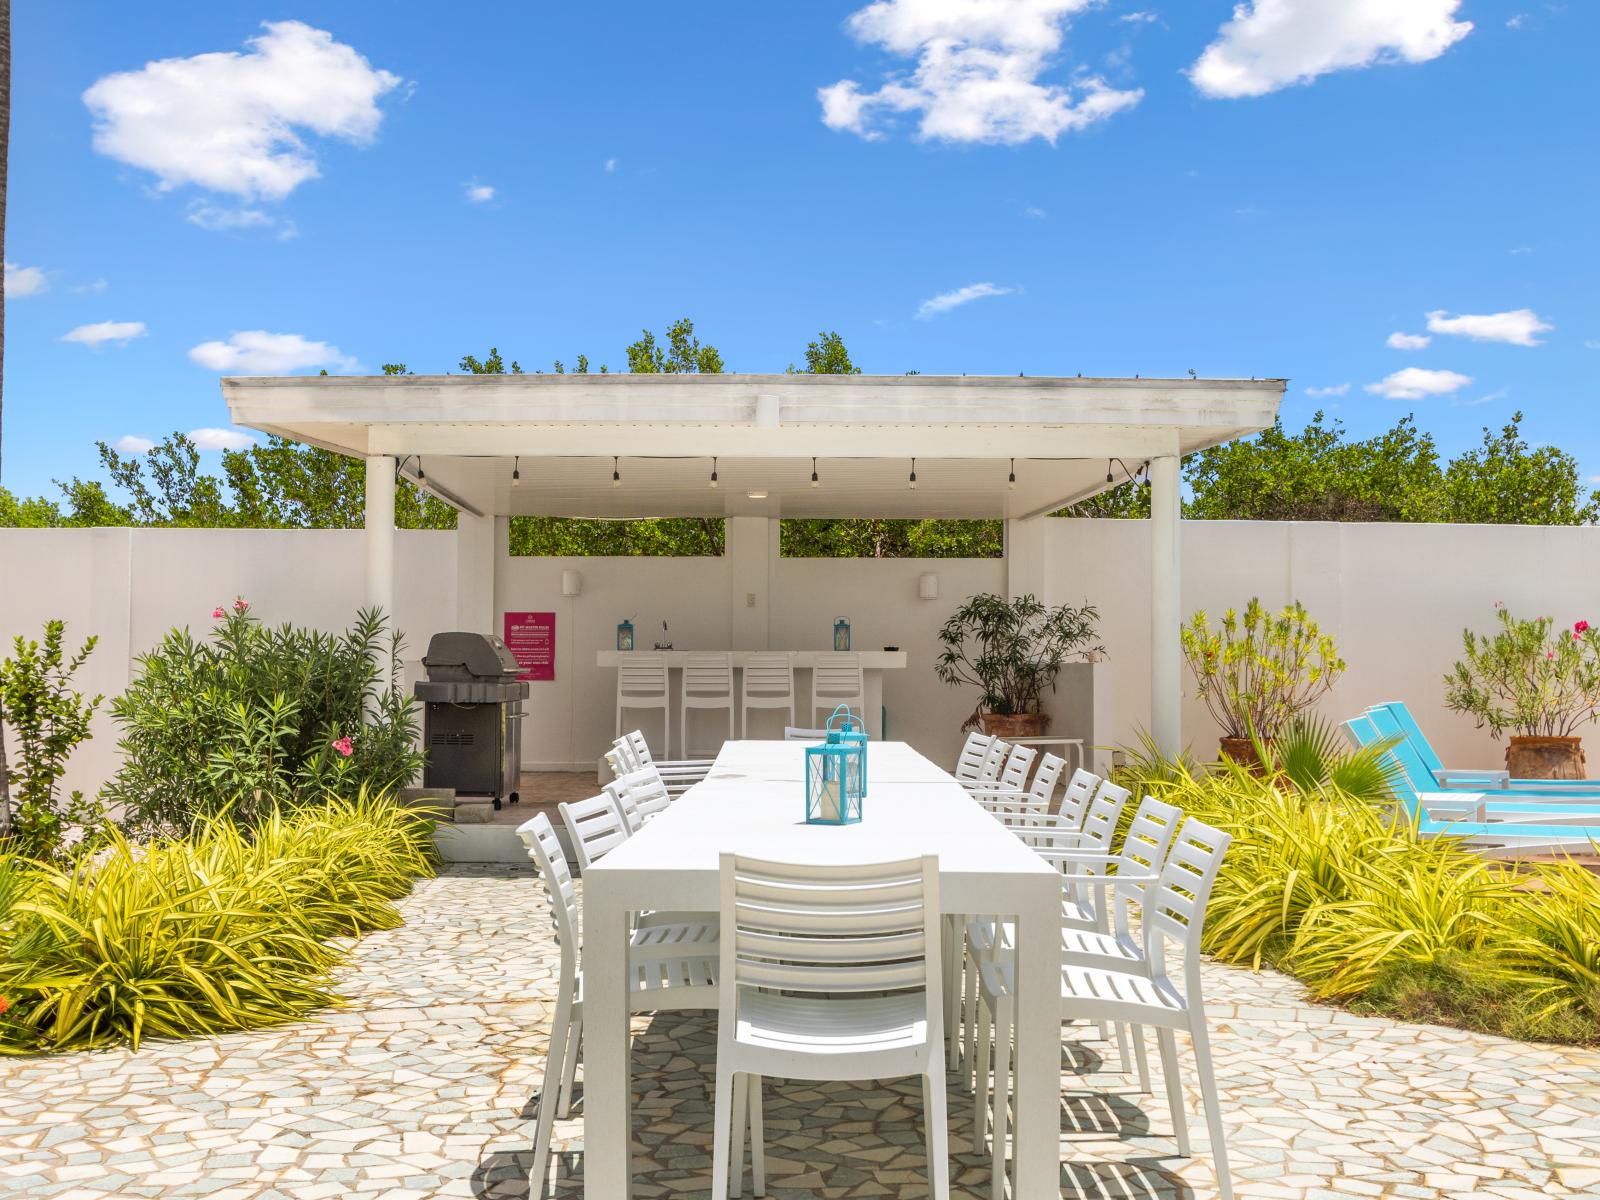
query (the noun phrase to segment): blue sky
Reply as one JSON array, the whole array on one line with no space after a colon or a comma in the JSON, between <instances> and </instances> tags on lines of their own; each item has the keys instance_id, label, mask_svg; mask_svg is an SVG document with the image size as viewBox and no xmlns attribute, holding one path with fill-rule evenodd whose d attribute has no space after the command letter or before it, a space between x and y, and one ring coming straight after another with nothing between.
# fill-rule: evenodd
<instances>
[{"instance_id":1,"label":"blue sky","mask_svg":"<svg viewBox=\"0 0 1600 1200\"><path fill-rule=\"evenodd\" d=\"M881 3L540 5L304 4L285 10L232 1L207 3L17 5L9 218L4 484L26 494L94 468L93 442L227 427L217 379L225 373L376 371L387 360L438 373L494 344L529 370L583 353L616 369L636 332L689 314L734 370L783 370L821 328L837 329L867 372L1290 376L1285 416L1296 425L1320 405L1366 434L1411 411L1451 454L1522 408L1529 438L1566 447L1600 475L1593 410L1600 353L1596 50L1600 6L1575 0L1258 0L1235 11L1232 0L885 0Z\"/></svg>"}]
</instances>

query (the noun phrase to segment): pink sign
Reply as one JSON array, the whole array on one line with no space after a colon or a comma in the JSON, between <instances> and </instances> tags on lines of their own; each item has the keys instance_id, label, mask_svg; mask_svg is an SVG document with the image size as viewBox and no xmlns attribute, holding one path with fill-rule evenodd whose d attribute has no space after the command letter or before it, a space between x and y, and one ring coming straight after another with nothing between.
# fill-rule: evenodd
<instances>
[{"instance_id":1,"label":"pink sign","mask_svg":"<svg viewBox=\"0 0 1600 1200\"><path fill-rule=\"evenodd\" d=\"M504 640L522 668L519 678L530 681L550 681L555 679L554 661L555 612L510 612L504 613Z\"/></svg>"}]
</instances>

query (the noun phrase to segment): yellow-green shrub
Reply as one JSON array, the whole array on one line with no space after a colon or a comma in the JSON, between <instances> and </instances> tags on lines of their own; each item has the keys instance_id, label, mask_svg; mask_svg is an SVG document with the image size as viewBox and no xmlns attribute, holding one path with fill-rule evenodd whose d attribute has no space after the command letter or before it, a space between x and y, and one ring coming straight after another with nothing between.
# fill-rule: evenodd
<instances>
[{"instance_id":1,"label":"yellow-green shrub","mask_svg":"<svg viewBox=\"0 0 1600 1200\"><path fill-rule=\"evenodd\" d=\"M157 1036L179 1037L280 1023L334 1002L329 975L342 953L326 939L396 925L399 918L392 904L417 878L431 873L430 827L387 801L362 795L351 801L335 797L271 817L249 834L224 819L203 822L190 837L135 846L110 829L97 855L65 868L14 858L0 859L0 992L9 1003L0 1039L8 1049L78 1049Z\"/></svg>"}]
</instances>

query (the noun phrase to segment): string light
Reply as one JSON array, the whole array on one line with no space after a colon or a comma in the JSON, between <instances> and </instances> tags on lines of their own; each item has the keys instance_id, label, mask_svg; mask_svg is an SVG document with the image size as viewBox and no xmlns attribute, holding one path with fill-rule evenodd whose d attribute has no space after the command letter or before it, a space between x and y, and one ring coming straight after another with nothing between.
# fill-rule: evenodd
<instances>
[{"instance_id":1,"label":"string light","mask_svg":"<svg viewBox=\"0 0 1600 1200\"><path fill-rule=\"evenodd\" d=\"M910 490L917 490L916 458L911 459L911 468L909 478L909 486Z\"/></svg>"},{"instance_id":2,"label":"string light","mask_svg":"<svg viewBox=\"0 0 1600 1200\"><path fill-rule=\"evenodd\" d=\"M817 470L817 461L814 455L812 458L812 470L810 480L810 485L813 489L819 487L819 478Z\"/></svg>"},{"instance_id":3,"label":"string light","mask_svg":"<svg viewBox=\"0 0 1600 1200\"><path fill-rule=\"evenodd\" d=\"M1010 471L1008 477L1008 490L1014 491L1016 486L1015 463L1014 457L1010 461Z\"/></svg>"},{"instance_id":4,"label":"string light","mask_svg":"<svg viewBox=\"0 0 1600 1200\"><path fill-rule=\"evenodd\" d=\"M417 456L417 478L419 482L426 481L426 476L420 456Z\"/></svg>"},{"instance_id":5,"label":"string light","mask_svg":"<svg viewBox=\"0 0 1600 1200\"><path fill-rule=\"evenodd\" d=\"M718 459L714 455L713 462L713 469L710 476L709 484L710 488L717 489L719 479L717 467Z\"/></svg>"},{"instance_id":6,"label":"string light","mask_svg":"<svg viewBox=\"0 0 1600 1200\"><path fill-rule=\"evenodd\" d=\"M617 456L614 456L614 468L612 478L612 487L619 487L621 480Z\"/></svg>"},{"instance_id":7,"label":"string light","mask_svg":"<svg viewBox=\"0 0 1600 1200\"><path fill-rule=\"evenodd\" d=\"M511 479L512 486L516 487L520 485L520 456L514 457L514 467Z\"/></svg>"}]
</instances>

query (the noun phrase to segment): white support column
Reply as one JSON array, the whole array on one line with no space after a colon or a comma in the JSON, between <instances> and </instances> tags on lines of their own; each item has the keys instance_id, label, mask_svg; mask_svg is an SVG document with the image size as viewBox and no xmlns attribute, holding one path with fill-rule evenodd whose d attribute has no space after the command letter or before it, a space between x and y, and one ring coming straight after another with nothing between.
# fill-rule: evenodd
<instances>
[{"instance_id":1,"label":"white support column","mask_svg":"<svg viewBox=\"0 0 1600 1200\"><path fill-rule=\"evenodd\" d=\"M1150 466L1152 516L1151 521L1152 569L1150 591L1151 615L1151 675L1150 732L1157 746L1164 754L1175 755L1181 750L1180 544L1181 495L1179 485L1179 459L1176 455L1152 458Z\"/></svg>"},{"instance_id":2,"label":"white support column","mask_svg":"<svg viewBox=\"0 0 1600 1200\"><path fill-rule=\"evenodd\" d=\"M456 535L456 629L495 634L495 610L496 532L505 525L503 519L492 516L478 516L458 511Z\"/></svg>"},{"instance_id":3,"label":"white support column","mask_svg":"<svg viewBox=\"0 0 1600 1200\"><path fill-rule=\"evenodd\" d=\"M395 482L396 461L392 456L370 455L366 458L364 547L365 551L365 602L367 606L379 608L392 622L395 618L394 606Z\"/></svg>"}]
</instances>

